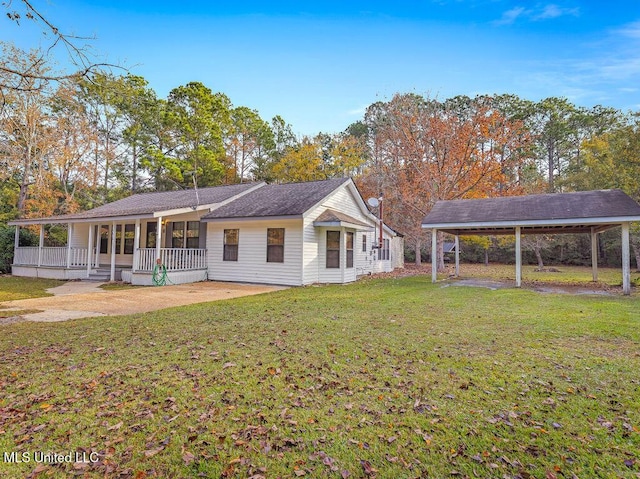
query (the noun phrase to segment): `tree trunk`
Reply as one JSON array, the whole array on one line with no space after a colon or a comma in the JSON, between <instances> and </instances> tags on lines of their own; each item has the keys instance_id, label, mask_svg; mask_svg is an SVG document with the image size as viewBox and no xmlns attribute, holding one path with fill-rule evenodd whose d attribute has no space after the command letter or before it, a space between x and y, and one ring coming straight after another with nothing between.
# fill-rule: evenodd
<instances>
[{"instance_id":1,"label":"tree trunk","mask_svg":"<svg viewBox=\"0 0 640 479\"><path fill-rule=\"evenodd\" d=\"M554 156L555 148L553 143L549 143L547 146L548 163L547 168L548 166L548 192L551 193L555 192L554 179L554 169L555 165Z\"/></svg>"},{"instance_id":2,"label":"tree trunk","mask_svg":"<svg viewBox=\"0 0 640 479\"><path fill-rule=\"evenodd\" d=\"M418 238L415 243L415 263L418 267L419 266L421 265L421 240Z\"/></svg>"},{"instance_id":3,"label":"tree trunk","mask_svg":"<svg viewBox=\"0 0 640 479\"><path fill-rule=\"evenodd\" d=\"M537 259L538 265L538 269L541 270L545 267L544 266L543 260L541 254L541 249L537 244L534 248L534 252Z\"/></svg>"},{"instance_id":4,"label":"tree trunk","mask_svg":"<svg viewBox=\"0 0 640 479\"><path fill-rule=\"evenodd\" d=\"M484 250L484 264L485 266L489 266L489 261L488 248Z\"/></svg>"},{"instance_id":5,"label":"tree trunk","mask_svg":"<svg viewBox=\"0 0 640 479\"><path fill-rule=\"evenodd\" d=\"M445 271L444 256L444 238L443 233L439 232L437 234L437 252L436 256L437 260L437 269L439 273Z\"/></svg>"},{"instance_id":6,"label":"tree trunk","mask_svg":"<svg viewBox=\"0 0 640 479\"><path fill-rule=\"evenodd\" d=\"M32 161L31 154L31 147L27 146L24 153L24 158L23 167L24 165L23 175L20 187L17 205L18 212L21 217L24 213L26 201L28 197L28 188L30 184L31 168Z\"/></svg>"},{"instance_id":7,"label":"tree trunk","mask_svg":"<svg viewBox=\"0 0 640 479\"><path fill-rule=\"evenodd\" d=\"M632 235L631 240L631 245L634 255L636 262L636 271L640 271L640 240L636 235Z\"/></svg>"},{"instance_id":8,"label":"tree trunk","mask_svg":"<svg viewBox=\"0 0 640 479\"><path fill-rule=\"evenodd\" d=\"M134 143L132 150L132 176L131 191L135 194L138 188L137 178L138 174L137 169L138 171L138 159L137 148Z\"/></svg>"}]
</instances>

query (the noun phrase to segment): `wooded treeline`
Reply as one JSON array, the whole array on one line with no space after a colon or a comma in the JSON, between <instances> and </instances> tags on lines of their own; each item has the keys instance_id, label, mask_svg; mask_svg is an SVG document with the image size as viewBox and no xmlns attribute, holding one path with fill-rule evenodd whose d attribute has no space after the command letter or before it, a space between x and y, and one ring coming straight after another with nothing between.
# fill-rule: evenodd
<instances>
[{"instance_id":1,"label":"wooded treeline","mask_svg":"<svg viewBox=\"0 0 640 479\"><path fill-rule=\"evenodd\" d=\"M426 236L419 223L437 200L612 188L620 188L640 201L640 124L638 114L601 106L579 107L560 97L534 102L513 95L463 96L441 100L414 94L398 94L388 101L372 103L362 119L338 134L320 133L314 137L295 137L292 126L279 116L266 120L250 107L233 105L231 99L196 81L173 89L166 98L159 98L143 77L100 73L51 81L46 78L49 67L40 52L23 52L5 43L1 53L3 63L23 72L28 64L31 75L16 82L8 69L2 70L0 124L0 225L13 218L60 214L87 209L137 192L198 187L262 180L273 182L305 181L352 175L365 197L383 197L386 222L405 235L410 255L420 261ZM589 254L564 254L572 248L583 251L582 239L567 235L526 237L533 255L540 261L583 263ZM464 243L469 259L481 261L487 254L492 260L508 258L509 241L477 237ZM640 261L640 233L634 229L631 240L636 257ZM620 256L603 250L605 263L615 264Z\"/></svg>"}]
</instances>

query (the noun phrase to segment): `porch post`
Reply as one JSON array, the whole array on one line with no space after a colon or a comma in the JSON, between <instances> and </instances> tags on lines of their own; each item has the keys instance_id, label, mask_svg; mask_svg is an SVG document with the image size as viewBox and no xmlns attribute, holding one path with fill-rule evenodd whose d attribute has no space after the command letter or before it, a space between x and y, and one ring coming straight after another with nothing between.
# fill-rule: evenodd
<instances>
[{"instance_id":1,"label":"porch post","mask_svg":"<svg viewBox=\"0 0 640 479\"><path fill-rule=\"evenodd\" d=\"M622 227L622 275L623 293L626 295L630 295L631 290L630 285L630 244L629 229L630 227L629 222L626 222L621 225Z\"/></svg>"},{"instance_id":2,"label":"porch post","mask_svg":"<svg viewBox=\"0 0 640 479\"><path fill-rule=\"evenodd\" d=\"M597 232L595 231L595 227L591 227L591 249L592 271L592 281L597 283L598 279L598 249Z\"/></svg>"},{"instance_id":3,"label":"porch post","mask_svg":"<svg viewBox=\"0 0 640 479\"><path fill-rule=\"evenodd\" d=\"M89 224L88 246L87 259L87 276L88 278L91 271L93 256L93 251L92 253L93 245L93 232L94 228L92 224Z\"/></svg>"},{"instance_id":4,"label":"porch post","mask_svg":"<svg viewBox=\"0 0 640 479\"><path fill-rule=\"evenodd\" d=\"M39 238L38 263L37 266L40 267L42 263L43 250L44 236L44 225L42 224L40 225Z\"/></svg>"},{"instance_id":5,"label":"porch post","mask_svg":"<svg viewBox=\"0 0 640 479\"><path fill-rule=\"evenodd\" d=\"M341 283L345 282L346 257L346 235L345 228L341 227L340 230L340 250L339 259L340 259L339 263L341 274Z\"/></svg>"},{"instance_id":6,"label":"porch post","mask_svg":"<svg viewBox=\"0 0 640 479\"><path fill-rule=\"evenodd\" d=\"M433 228L432 231L432 246L431 250L432 274L432 283L437 283L437 229ZM420 254L420 252L416 252L416 254Z\"/></svg>"},{"instance_id":7,"label":"porch post","mask_svg":"<svg viewBox=\"0 0 640 479\"><path fill-rule=\"evenodd\" d=\"M459 261L459 235L455 235L455 276L459 278L459 269L460 268Z\"/></svg>"},{"instance_id":8,"label":"porch post","mask_svg":"<svg viewBox=\"0 0 640 479\"><path fill-rule=\"evenodd\" d=\"M95 245L95 267L98 268L100 267L100 255L101 233L101 229L102 225L98 223Z\"/></svg>"},{"instance_id":9,"label":"porch post","mask_svg":"<svg viewBox=\"0 0 640 479\"><path fill-rule=\"evenodd\" d=\"M15 262L15 257L17 253L17 249L19 248L19 236L20 226L18 225L15 226L14 239L14 264Z\"/></svg>"},{"instance_id":10,"label":"porch post","mask_svg":"<svg viewBox=\"0 0 640 479\"><path fill-rule=\"evenodd\" d=\"M137 271L139 266L138 264L139 260L140 236L140 219L136 219L135 225L134 244L134 251L133 260L132 271Z\"/></svg>"},{"instance_id":11,"label":"porch post","mask_svg":"<svg viewBox=\"0 0 640 479\"><path fill-rule=\"evenodd\" d=\"M66 268L69 269L71 268L71 240L73 233L74 227L73 223L68 223L67 226L67 255Z\"/></svg>"},{"instance_id":12,"label":"porch post","mask_svg":"<svg viewBox=\"0 0 640 479\"><path fill-rule=\"evenodd\" d=\"M516 266L516 287L521 287L522 268L521 255L521 227L516 225L515 232L515 244Z\"/></svg>"},{"instance_id":13,"label":"porch post","mask_svg":"<svg viewBox=\"0 0 640 479\"><path fill-rule=\"evenodd\" d=\"M162 217L158 217L157 221L156 234L156 260L160 259L161 257L161 253L162 231Z\"/></svg>"},{"instance_id":14,"label":"porch post","mask_svg":"<svg viewBox=\"0 0 640 479\"><path fill-rule=\"evenodd\" d=\"M112 221L111 244L111 258L110 281L115 281L115 273L116 251L116 223Z\"/></svg>"}]
</instances>

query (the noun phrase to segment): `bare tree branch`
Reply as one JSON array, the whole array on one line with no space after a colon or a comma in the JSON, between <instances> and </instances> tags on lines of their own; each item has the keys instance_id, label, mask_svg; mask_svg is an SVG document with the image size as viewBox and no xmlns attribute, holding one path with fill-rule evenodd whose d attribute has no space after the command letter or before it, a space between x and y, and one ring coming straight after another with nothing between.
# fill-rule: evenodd
<instances>
[{"instance_id":1,"label":"bare tree branch","mask_svg":"<svg viewBox=\"0 0 640 479\"><path fill-rule=\"evenodd\" d=\"M104 69L123 68L121 66L105 62L93 62L87 45L80 45L79 42L92 40L92 38L63 33L34 6L31 0L19 0L23 7L23 13L12 8L13 0L9 0L1 4L6 8L8 19L20 25L20 19L24 17L42 25L43 35L53 37L49 46L37 57L32 57L32 63L19 68L11 63L6 57L0 58L0 102L4 102L5 91L23 91L38 90L47 82L56 82L75 77L90 77L90 73ZM57 73L42 74L42 64L47 62L48 57L58 46L66 49L68 60L79 69L72 73L61 72Z\"/></svg>"}]
</instances>

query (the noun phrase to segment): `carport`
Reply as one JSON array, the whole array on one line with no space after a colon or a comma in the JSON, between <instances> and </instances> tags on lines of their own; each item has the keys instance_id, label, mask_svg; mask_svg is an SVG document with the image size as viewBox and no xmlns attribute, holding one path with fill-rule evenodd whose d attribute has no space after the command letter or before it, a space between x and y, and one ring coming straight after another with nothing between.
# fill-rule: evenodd
<instances>
[{"instance_id":1,"label":"carport","mask_svg":"<svg viewBox=\"0 0 640 479\"><path fill-rule=\"evenodd\" d=\"M630 294L630 250L629 235L630 223L640 221L640 206L630 197L620 190L600 190L569 193L547 194L467 200L438 201L422 223L422 228L432 230L432 251L437 250L437 232L441 231L455 236L456 252L455 256L456 276L459 276L459 235L515 235L516 286L520 288L522 275L521 236L527 234L557 234L580 233L590 234L593 276L593 280L597 281L598 254L597 243L597 234L617 226L621 226L622 252L622 281L624 294ZM437 280L437 262L432 260L432 282Z\"/></svg>"}]
</instances>

